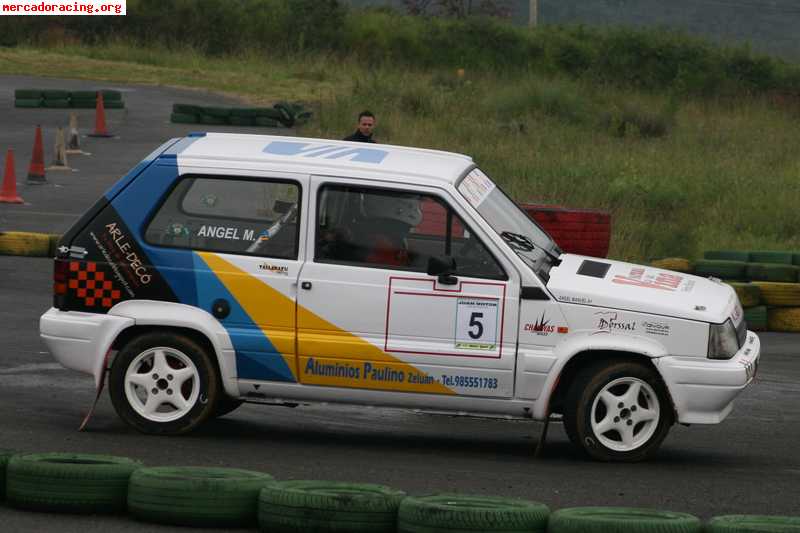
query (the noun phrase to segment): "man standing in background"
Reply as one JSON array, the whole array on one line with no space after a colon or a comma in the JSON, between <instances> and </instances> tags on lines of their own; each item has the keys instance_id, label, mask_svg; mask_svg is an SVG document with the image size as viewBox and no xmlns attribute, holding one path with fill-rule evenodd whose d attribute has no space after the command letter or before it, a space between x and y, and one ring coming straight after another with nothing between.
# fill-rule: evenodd
<instances>
[{"instance_id":1,"label":"man standing in background","mask_svg":"<svg viewBox=\"0 0 800 533\"><path fill-rule=\"evenodd\" d=\"M372 137L372 133L376 122L374 114L367 110L360 112L358 120L357 130L351 135L342 140L350 141L374 143L375 142Z\"/></svg>"}]
</instances>

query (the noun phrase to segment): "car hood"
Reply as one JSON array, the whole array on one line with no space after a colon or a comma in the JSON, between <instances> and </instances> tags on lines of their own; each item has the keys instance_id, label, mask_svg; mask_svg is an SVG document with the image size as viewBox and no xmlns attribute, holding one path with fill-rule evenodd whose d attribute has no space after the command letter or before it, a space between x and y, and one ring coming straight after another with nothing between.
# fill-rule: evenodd
<instances>
[{"instance_id":1,"label":"car hood","mask_svg":"<svg viewBox=\"0 0 800 533\"><path fill-rule=\"evenodd\" d=\"M697 320L714 323L722 323L730 316L736 325L742 320L742 311L733 288L719 281L671 271L611 260L568 254L560 256L561 264L551 269L547 287L560 302L588 305Z\"/></svg>"}]
</instances>

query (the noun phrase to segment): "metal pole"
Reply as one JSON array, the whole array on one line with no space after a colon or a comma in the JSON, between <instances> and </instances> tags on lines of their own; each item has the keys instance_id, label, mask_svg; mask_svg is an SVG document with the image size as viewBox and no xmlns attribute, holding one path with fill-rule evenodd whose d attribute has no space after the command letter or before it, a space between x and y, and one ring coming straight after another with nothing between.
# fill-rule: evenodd
<instances>
[{"instance_id":1,"label":"metal pole","mask_svg":"<svg viewBox=\"0 0 800 533\"><path fill-rule=\"evenodd\" d=\"M539 0L530 0L529 5L529 27L534 27L538 26Z\"/></svg>"}]
</instances>

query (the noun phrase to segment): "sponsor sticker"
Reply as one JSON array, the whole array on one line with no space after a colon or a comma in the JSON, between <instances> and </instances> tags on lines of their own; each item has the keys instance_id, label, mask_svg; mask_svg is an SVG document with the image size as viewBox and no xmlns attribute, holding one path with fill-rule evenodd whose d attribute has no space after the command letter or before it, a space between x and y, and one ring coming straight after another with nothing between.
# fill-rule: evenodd
<instances>
[{"instance_id":1,"label":"sponsor sticker","mask_svg":"<svg viewBox=\"0 0 800 533\"><path fill-rule=\"evenodd\" d=\"M649 271L643 267L633 267L627 275L615 275L611 281L616 284L633 286L673 292L679 289L686 278L682 276L666 272L654 271ZM691 287L682 289L687 292L695 285L691 281Z\"/></svg>"},{"instance_id":2,"label":"sponsor sticker","mask_svg":"<svg viewBox=\"0 0 800 533\"><path fill-rule=\"evenodd\" d=\"M499 299L458 298L457 303L455 340L455 348L478 350L495 350L497 343L497 323L499 303Z\"/></svg>"},{"instance_id":3,"label":"sponsor sticker","mask_svg":"<svg viewBox=\"0 0 800 533\"><path fill-rule=\"evenodd\" d=\"M478 170L474 170L463 179L458 188L460 192L472 206L477 208L495 188L496 186L488 177Z\"/></svg>"},{"instance_id":4,"label":"sponsor sticker","mask_svg":"<svg viewBox=\"0 0 800 533\"><path fill-rule=\"evenodd\" d=\"M644 330L647 334L659 336L670 336L670 325L666 323L660 322L647 321L643 321L642 326Z\"/></svg>"},{"instance_id":5,"label":"sponsor sticker","mask_svg":"<svg viewBox=\"0 0 800 533\"><path fill-rule=\"evenodd\" d=\"M632 332L637 331L637 322L634 320L625 320L621 318L617 312L599 312L594 314L597 318L596 329L600 332L620 331L627 332Z\"/></svg>"}]
</instances>

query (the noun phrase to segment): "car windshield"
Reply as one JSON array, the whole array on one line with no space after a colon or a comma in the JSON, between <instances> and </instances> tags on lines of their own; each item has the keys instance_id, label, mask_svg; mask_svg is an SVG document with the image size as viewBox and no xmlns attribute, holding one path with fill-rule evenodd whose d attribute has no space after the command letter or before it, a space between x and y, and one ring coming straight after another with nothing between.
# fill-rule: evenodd
<instances>
[{"instance_id":1,"label":"car windshield","mask_svg":"<svg viewBox=\"0 0 800 533\"><path fill-rule=\"evenodd\" d=\"M562 252L550 236L523 210L502 191L488 176L479 169L475 168L462 179L457 188L462 195L483 217L493 229L522 260L538 275L546 282L549 278L550 267L558 264L558 257Z\"/></svg>"}]
</instances>

